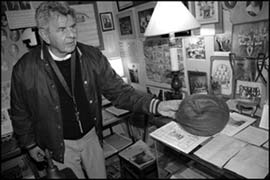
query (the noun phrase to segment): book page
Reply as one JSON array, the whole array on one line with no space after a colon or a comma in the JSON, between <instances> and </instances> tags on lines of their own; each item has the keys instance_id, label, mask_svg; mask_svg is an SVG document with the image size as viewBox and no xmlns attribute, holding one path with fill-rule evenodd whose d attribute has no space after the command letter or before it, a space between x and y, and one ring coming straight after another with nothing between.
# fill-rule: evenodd
<instances>
[{"instance_id":1,"label":"book page","mask_svg":"<svg viewBox=\"0 0 270 180\"><path fill-rule=\"evenodd\" d=\"M262 113L260 122L259 127L264 128L268 130L269 128L269 104L265 104L263 107L263 111Z\"/></svg>"},{"instance_id":2,"label":"book page","mask_svg":"<svg viewBox=\"0 0 270 180\"><path fill-rule=\"evenodd\" d=\"M265 178L266 176L269 172L269 151L263 149L259 147L252 145L249 144L244 148L226 164L224 168L225 168L234 172L246 178Z\"/></svg>"},{"instance_id":3,"label":"book page","mask_svg":"<svg viewBox=\"0 0 270 180\"><path fill-rule=\"evenodd\" d=\"M210 141L199 149L193 154L195 155L202 159L215 165L220 168L223 167L226 162L230 159L237 153L245 146L248 144L244 142L229 136L221 134L220 134L216 136Z\"/></svg>"},{"instance_id":4,"label":"book page","mask_svg":"<svg viewBox=\"0 0 270 180\"><path fill-rule=\"evenodd\" d=\"M255 145L260 146L264 143L269 139L269 132L263 129L258 128L253 126L248 126L248 127L237 134L234 137L241 140Z\"/></svg>"},{"instance_id":5,"label":"book page","mask_svg":"<svg viewBox=\"0 0 270 180\"><path fill-rule=\"evenodd\" d=\"M230 118L226 126L225 127L220 133L223 134L230 136L233 136L243 129L250 125L251 124L257 120L254 118L249 117L235 112L230 112Z\"/></svg>"},{"instance_id":6,"label":"book page","mask_svg":"<svg viewBox=\"0 0 270 180\"><path fill-rule=\"evenodd\" d=\"M177 150L183 152L187 154L193 150L195 148L210 137L206 137L193 135L183 130L179 124L173 121L172 121L156 130L151 133L150 134L151 137L157 140L162 142L167 145L172 147Z\"/></svg>"}]
</instances>

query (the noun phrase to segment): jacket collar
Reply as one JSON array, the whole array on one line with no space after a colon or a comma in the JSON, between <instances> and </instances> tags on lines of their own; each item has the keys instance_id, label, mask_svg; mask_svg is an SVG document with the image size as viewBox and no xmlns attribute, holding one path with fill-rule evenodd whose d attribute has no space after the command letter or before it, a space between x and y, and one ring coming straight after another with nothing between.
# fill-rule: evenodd
<instances>
[{"instance_id":1,"label":"jacket collar","mask_svg":"<svg viewBox=\"0 0 270 180\"><path fill-rule=\"evenodd\" d=\"M41 49L40 56L41 60L44 60L44 49L42 48L46 48L44 46L46 45L41 45ZM77 44L76 49L78 51L80 58L82 55L82 53L79 47L78 46Z\"/></svg>"}]
</instances>

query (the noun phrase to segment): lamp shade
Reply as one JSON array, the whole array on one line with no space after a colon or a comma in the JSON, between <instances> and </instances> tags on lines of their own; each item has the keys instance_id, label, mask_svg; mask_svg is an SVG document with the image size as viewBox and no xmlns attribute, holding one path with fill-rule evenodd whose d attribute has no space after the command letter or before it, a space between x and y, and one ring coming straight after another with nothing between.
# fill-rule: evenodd
<instances>
[{"instance_id":1,"label":"lamp shade","mask_svg":"<svg viewBox=\"0 0 270 180\"><path fill-rule=\"evenodd\" d=\"M181 1L160 1L162 2L157 2L157 4L154 10L149 23L144 34L144 36L153 36L166 34L184 31L194 29L200 27L200 25L194 17L186 7Z\"/></svg>"}]
</instances>

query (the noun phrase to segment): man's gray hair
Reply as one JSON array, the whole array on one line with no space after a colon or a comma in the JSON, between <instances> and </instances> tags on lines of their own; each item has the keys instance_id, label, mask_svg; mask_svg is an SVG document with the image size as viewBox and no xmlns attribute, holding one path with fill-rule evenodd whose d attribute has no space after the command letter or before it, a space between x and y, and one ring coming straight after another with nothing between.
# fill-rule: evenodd
<instances>
[{"instance_id":1,"label":"man's gray hair","mask_svg":"<svg viewBox=\"0 0 270 180\"><path fill-rule=\"evenodd\" d=\"M47 2L42 2L36 10L35 18L36 22L38 28L46 28L48 24L49 20L50 17L54 15L58 15L60 14L65 16L70 15L76 20L76 14L74 9L70 7L69 6L67 2L61 1L45 1Z\"/></svg>"}]
</instances>

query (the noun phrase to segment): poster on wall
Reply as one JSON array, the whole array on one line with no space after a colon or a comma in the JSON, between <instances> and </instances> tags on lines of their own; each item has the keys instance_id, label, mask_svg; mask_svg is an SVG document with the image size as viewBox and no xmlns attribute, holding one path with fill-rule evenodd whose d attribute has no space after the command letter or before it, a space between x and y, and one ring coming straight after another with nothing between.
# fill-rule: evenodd
<instances>
[{"instance_id":1,"label":"poster on wall","mask_svg":"<svg viewBox=\"0 0 270 180\"><path fill-rule=\"evenodd\" d=\"M171 63L170 59L169 40L168 38L149 38L144 41L143 46L144 54L145 58L146 78L146 84L152 85L154 86L167 88L171 88ZM177 50L178 58L179 70L182 72L180 77L184 89L187 87L186 82L187 82L186 77L186 70L184 62L182 43L182 42L181 38L177 38L176 41Z\"/></svg>"},{"instance_id":2,"label":"poster on wall","mask_svg":"<svg viewBox=\"0 0 270 180\"><path fill-rule=\"evenodd\" d=\"M202 24L217 23L219 20L219 6L218 1L195 1L195 16L198 21Z\"/></svg>"},{"instance_id":3,"label":"poster on wall","mask_svg":"<svg viewBox=\"0 0 270 180\"><path fill-rule=\"evenodd\" d=\"M194 37L189 37L185 39L186 54L187 60L205 60L206 56L205 44L205 40L204 37L198 36L192 36Z\"/></svg>"},{"instance_id":4,"label":"poster on wall","mask_svg":"<svg viewBox=\"0 0 270 180\"><path fill-rule=\"evenodd\" d=\"M267 55L269 47L269 21L261 21L257 22L253 22L240 24L235 24L233 25L232 48L232 52L236 54L237 56L246 57L257 57L259 52L260 53L264 53Z\"/></svg>"}]
</instances>

